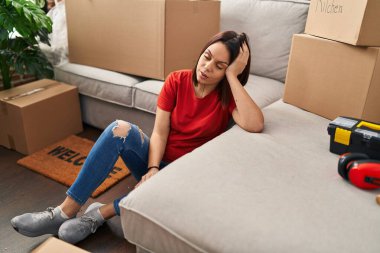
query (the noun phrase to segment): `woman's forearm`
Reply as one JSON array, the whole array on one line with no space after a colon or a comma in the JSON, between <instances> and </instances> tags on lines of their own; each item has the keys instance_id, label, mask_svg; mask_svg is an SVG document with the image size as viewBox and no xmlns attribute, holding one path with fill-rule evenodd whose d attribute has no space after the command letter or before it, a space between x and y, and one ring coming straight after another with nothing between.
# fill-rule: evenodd
<instances>
[{"instance_id":1,"label":"woman's forearm","mask_svg":"<svg viewBox=\"0 0 380 253\"><path fill-rule=\"evenodd\" d=\"M264 117L261 110L257 105L252 99L242 85L236 76L231 74L227 74L227 78L230 85L233 97L235 101L238 116L239 120L240 126L244 129L251 132L258 132L262 131L264 124Z\"/></svg>"},{"instance_id":2,"label":"woman's forearm","mask_svg":"<svg viewBox=\"0 0 380 253\"><path fill-rule=\"evenodd\" d=\"M150 137L149 154L148 167L155 166L159 166L164 154L166 146L168 134L167 136L164 132L160 134L156 132L153 132L151 138Z\"/></svg>"},{"instance_id":3,"label":"woman's forearm","mask_svg":"<svg viewBox=\"0 0 380 253\"><path fill-rule=\"evenodd\" d=\"M170 130L170 117L171 113L160 109L161 108L157 107L155 123L153 131L150 139L149 152L148 167L155 166L159 166L164 154Z\"/></svg>"}]
</instances>

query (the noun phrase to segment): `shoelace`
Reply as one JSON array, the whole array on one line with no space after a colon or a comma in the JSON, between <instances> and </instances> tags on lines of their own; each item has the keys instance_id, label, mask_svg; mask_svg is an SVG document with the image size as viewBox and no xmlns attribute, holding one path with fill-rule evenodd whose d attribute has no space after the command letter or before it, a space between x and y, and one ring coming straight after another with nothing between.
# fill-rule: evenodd
<instances>
[{"instance_id":1,"label":"shoelace","mask_svg":"<svg viewBox=\"0 0 380 253\"><path fill-rule=\"evenodd\" d=\"M48 213L51 220L52 219L53 219L55 215L54 211L52 210L56 209L52 207L48 207L46 211L50 213Z\"/></svg>"},{"instance_id":2,"label":"shoelace","mask_svg":"<svg viewBox=\"0 0 380 253\"><path fill-rule=\"evenodd\" d=\"M81 221L85 222L89 222L91 225L91 232L94 233L96 232L97 228L97 220L93 217L89 216L85 216L85 215L81 217Z\"/></svg>"}]
</instances>

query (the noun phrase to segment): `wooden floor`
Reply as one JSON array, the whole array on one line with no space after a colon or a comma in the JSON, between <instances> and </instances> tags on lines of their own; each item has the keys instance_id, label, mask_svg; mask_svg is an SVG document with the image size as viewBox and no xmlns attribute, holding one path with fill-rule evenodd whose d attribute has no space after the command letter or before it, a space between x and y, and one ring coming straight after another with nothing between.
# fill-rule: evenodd
<instances>
[{"instance_id":1,"label":"wooden floor","mask_svg":"<svg viewBox=\"0 0 380 253\"><path fill-rule=\"evenodd\" d=\"M64 198L67 188L59 183L27 169L16 164L17 160L25 156L17 152L12 151L0 146L0 249L0 253L6 253L29 252L52 235L48 235L32 238L26 237L16 232L10 224L10 219L15 216L26 212L43 211L48 207L59 205ZM114 217L102 226L97 232L78 244L76 246L91 252L125 252L132 253L136 252L135 246L129 243L124 239L122 231L119 217ZM106 203L110 202L114 199L129 192L137 182L132 176L129 176L95 199L90 199L81 210L80 214L85 210L88 205L95 201ZM95 141L102 131L88 126L84 126L84 132L78 135Z\"/></svg>"}]
</instances>

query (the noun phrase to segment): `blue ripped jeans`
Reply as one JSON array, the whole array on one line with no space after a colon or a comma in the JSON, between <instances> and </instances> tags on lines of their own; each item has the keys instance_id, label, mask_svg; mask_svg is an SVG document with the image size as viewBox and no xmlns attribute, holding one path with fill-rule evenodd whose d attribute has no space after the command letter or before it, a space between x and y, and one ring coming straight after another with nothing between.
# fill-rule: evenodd
<instances>
[{"instance_id":1,"label":"blue ripped jeans","mask_svg":"<svg viewBox=\"0 0 380 253\"><path fill-rule=\"evenodd\" d=\"M134 177L135 177L138 182L147 172L149 148L149 138L135 125L128 123L126 124L131 126L130 130L126 129L126 137L120 137L121 135L114 135L114 130L120 127L120 121L117 120L109 125L102 133L92 148L84 163L82 168L75 181L69 189L66 194L77 202L78 204L83 205L97 188L107 177L112 170L116 162L120 156ZM115 212L120 215L119 203L122 198L126 196L125 195L113 201ZM160 169L168 164L164 162L160 162Z\"/></svg>"}]
</instances>

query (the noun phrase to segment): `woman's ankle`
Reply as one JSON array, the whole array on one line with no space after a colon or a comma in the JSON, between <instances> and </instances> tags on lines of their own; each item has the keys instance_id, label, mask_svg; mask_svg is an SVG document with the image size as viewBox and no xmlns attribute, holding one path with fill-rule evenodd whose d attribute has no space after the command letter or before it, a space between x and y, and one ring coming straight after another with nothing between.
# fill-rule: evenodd
<instances>
[{"instance_id":1,"label":"woman's ankle","mask_svg":"<svg viewBox=\"0 0 380 253\"><path fill-rule=\"evenodd\" d=\"M100 207L99 210L99 211L101 215L104 219L105 220L107 220L115 216L116 214L116 212L114 208L113 203L111 203Z\"/></svg>"},{"instance_id":2,"label":"woman's ankle","mask_svg":"<svg viewBox=\"0 0 380 253\"><path fill-rule=\"evenodd\" d=\"M70 197L66 197L66 198L63 202L59 207L60 207L62 212L69 218L73 218L79 211L81 207L81 205L80 205L71 198Z\"/></svg>"},{"instance_id":3,"label":"woman's ankle","mask_svg":"<svg viewBox=\"0 0 380 253\"><path fill-rule=\"evenodd\" d=\"M60 205L59 207L61 208L61 212L69 218L71 218L75 217L78 212L79 211L77 211L74 209L64 206Z\"/></svg>"}]
</instances>

